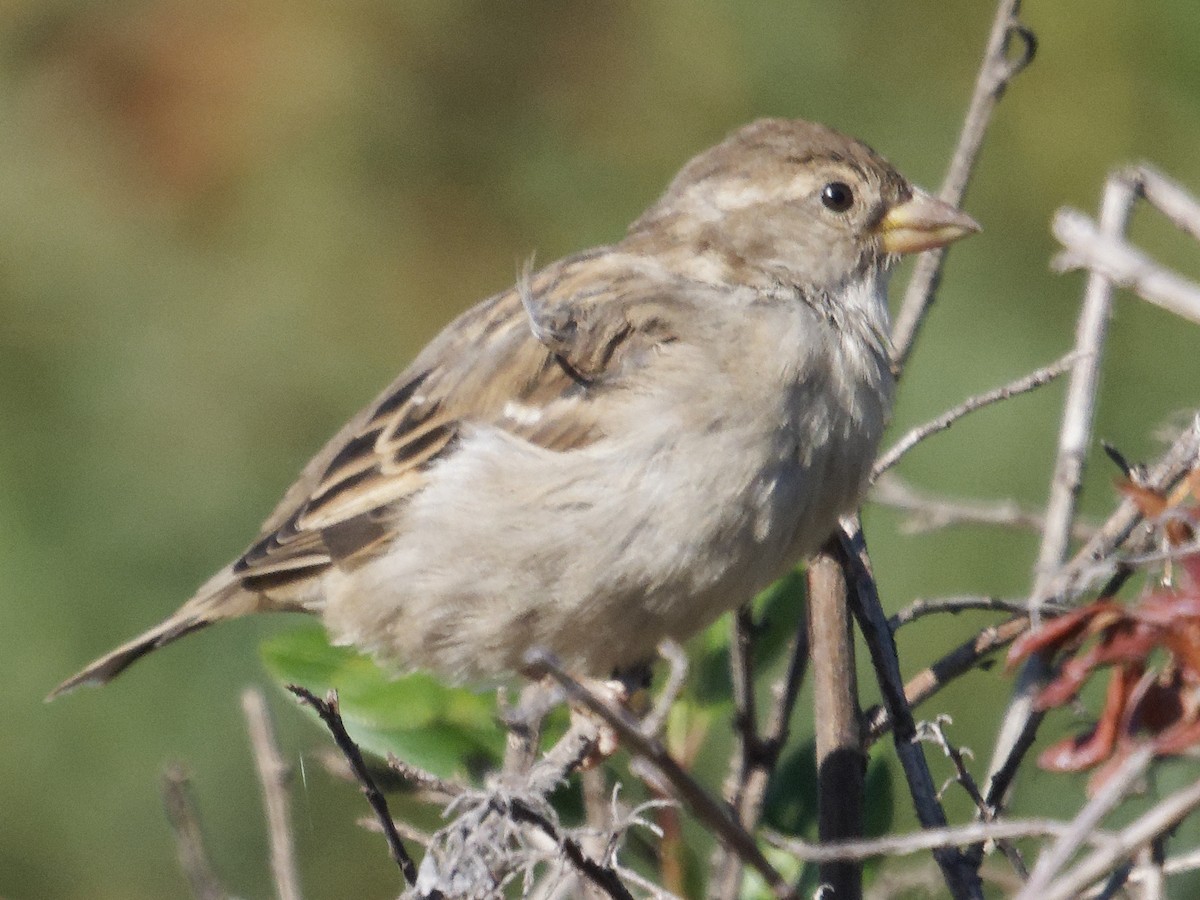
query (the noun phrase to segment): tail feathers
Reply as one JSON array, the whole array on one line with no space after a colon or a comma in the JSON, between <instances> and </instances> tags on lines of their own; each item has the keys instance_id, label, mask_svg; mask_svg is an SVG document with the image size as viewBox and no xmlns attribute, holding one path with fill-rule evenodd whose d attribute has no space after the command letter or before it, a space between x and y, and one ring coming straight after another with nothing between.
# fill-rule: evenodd
<instances>
[{"instance_id":1,"label":"tail feathers","mask_svg":"<svg viewBox=\"0 0 1200 900\"><path fill-rule=\"evenodd\" d=\"M239 583L230 581L226 570L214 578L174 614L156 626L98 659L54 689L45 700L50 701L83 685L103 685L111 680L143 656L152 651L215 622L257 611L261 597L243 589Z\"/></svg>"}]
</instances>

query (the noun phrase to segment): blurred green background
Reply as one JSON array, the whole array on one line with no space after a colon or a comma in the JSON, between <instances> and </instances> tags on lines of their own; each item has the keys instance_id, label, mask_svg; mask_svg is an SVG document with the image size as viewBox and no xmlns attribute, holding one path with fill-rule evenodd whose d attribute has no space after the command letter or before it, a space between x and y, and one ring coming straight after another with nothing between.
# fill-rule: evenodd
<instances>
[{"instance_id":1,"label":"blurred green background","mask_svg":"<svg viewBox=\"0 0 1200 900\"><path fill-rule=\"evenodd\" d=\"M218 871L241 897L269 897L265 834L237 696L247 683L271 684L256 649L264 636L296 626L285 618L244 621L206 632L146 661L110 687L44 706L45 692L88 660L162 617L243 546L307 457L456 313L509 283L532 250L543 260L617 237L687 158L741 123L765 114L811 117L865 138L915 181L936 188L958 132L992 14L991 2L589 2L214 0L11 0L0 7L0 645L3 776L0 780L0 897L14 898L152 898L185 896L157 787L165 763L181 759L190 769ZM893 434L1060 355L1070 344L1082 277L1050 275L1049 216L1065 202L1093 211L1107 169L1145 158L1200 191L1200 5L1193 0L1028 3L1023 17L1041 38L1039 57L1001 103L967 205L986 230L953 252L943 289L901 390ZM1200 330L1125 296L1115 309L1097 430L1135 459L1157 454L1160 429L1198 402ZM1062 388L1058 385L961 423L911 456L900 469L918 487L1040 505L1050 474ZM1035 538L973 527L909 537L893 512L869 510L866 522L886 603L894 610L914 597L971 592L1019 596L1029 583ZM365 809L357 792L309 766L295 806L308 897L394 897L400 884L378 838L353 826ZM999 670L970 675L921 712L954 715L951 737L985 755L1011 680ZM900 634L904 668L912 672L987 620L967 617L915 625ZM1030 772L1020 785L1018 808L1065 816L1080 803L1081 781ZM1196 277L1198 250L1146 213L1134 233L1151 252ZM272 687L285 754L294 761L324 738ZM1083 508L1097 518L1113 504L1110 466L1090 467ZM1045 742L1075 725L1060 713L1045 730ZM1162 779L1196 777L1195 763L1173 767Z\"/></svg>"}]
</instances>

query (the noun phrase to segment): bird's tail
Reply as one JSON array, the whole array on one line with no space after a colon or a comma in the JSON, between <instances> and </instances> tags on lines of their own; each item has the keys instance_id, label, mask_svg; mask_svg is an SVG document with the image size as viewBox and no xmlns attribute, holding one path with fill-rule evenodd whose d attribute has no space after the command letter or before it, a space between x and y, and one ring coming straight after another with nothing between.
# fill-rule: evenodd
<instances>
[{"instance_id":1,"label":"bird's tail","mask_svg":"<svg viewBox=\"0 0 1200 900\"><path fill-rule=\"evenodd\" d=\"M227 568L207 582L196 595L165 620L147 631L96 660L55 688L45 699L50 701L83 685L101 685L107 683L143 656L152 651L215 622L251 613L261 608L262 595L247 591Z\"/></svg>"}]
</instances>

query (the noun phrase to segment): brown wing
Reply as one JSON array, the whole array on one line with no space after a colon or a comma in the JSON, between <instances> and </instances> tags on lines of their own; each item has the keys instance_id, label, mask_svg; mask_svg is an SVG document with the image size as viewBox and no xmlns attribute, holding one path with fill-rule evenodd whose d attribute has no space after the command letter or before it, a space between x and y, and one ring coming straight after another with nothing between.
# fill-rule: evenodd
<instances>
[{"instance_id":1,"label":"brown wing","mask_svg":"<svg viewBox=\"0 0 1200 900\"><path fill-rule=\"evenodd\" d=\"M660 292L618 255L601 251L568 259L522 281L520 286L486 301L455 320L371 406L352 421L311 462L265 524L261 536L234 565L233 572L252 588L267 588L310 577L335 562L364 553L390 539L391 510L424 486L431 463L451 450L464 425L496 426L542 447L566 452L601 437L595 414L595 397L620 383L620 373L646 359L645 349L672 339L669 328L644 300Z\"/></svg>"}]
</instances>

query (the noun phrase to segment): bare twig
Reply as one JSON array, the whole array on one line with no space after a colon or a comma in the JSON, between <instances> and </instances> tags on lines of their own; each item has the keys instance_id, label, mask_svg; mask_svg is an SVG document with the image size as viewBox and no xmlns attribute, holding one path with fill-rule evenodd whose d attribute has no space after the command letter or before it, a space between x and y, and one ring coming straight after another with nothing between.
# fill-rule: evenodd
<instances>
[{"instance_id":1,"label":"bare twig","mask_svg":"<svg viewBox=\"0 0 1200 900\"><path fill-rule=\"evenodd\" d=\"M1073 900L1088 886L1100 878L1121 860L1128 857L1140 847L1171 830L1200 806L1200 779L1188 787L1164 800L1119 833L1112 845L1096 851L1052 883L1044 892L1037 895L1039 900Z\"/></svg>"},{"instance_id":2,"label":"bare twig","mask_svg":"<svg viewBox=\"0 0 1200 900\"><path fill-rule=\"evenodd\" d=\"M426 847L432 842L434 836L401 820L393 820L394 827L403 840ZM371 817L363 817L357 820L356 824L365 830L382 835L383 829L377 818Z\"/></svg>"},{"instance_id":3,"label":"bare twig","mask_svg":"<svg viewBox=\"0 0 1200 900\"><path fill-rule=\"evenodd\" d=\"M658 649L659 654L668 664L668 677L652 708L642 719L642 729L647 735L659 737L666 726L670 711L686 684L689 667L686 651L677 641L667 638L660 642Z\"/></svg>"},{"instance_id":4,"label":"bare twig","mask_svg":"<svg viewBox=\"0 0 1200 900\"><path fill-rule=\"evenodd\" d=\"M818 833L822 843L862 837L866 761L862 744L851 619L847 603L847 581L836 540L829 543L807 566L810 659L813 677L818 787ZM853 861L838 860L821 864L819 878L839 900L862 896L862 868Z\"/></svg>"},{"instance_id":5,"label":"bare twig","mask_svg":"<svg viewBox=\"0 0 1200 900\"><path fill-rule=\"evenodd\" d=\"M760 743L754 687L753 645L756 626L750 604L745 604L735 612L731 620L730 667L734 711L732 724L736 740L730 759L724 794L743 828L751 831L757 823L747 822L741 811L742 801L751 775L755 750ZM713 851L708 897L712 900L734 900L741 892L743 870L739 857L719 841Z\"/></svg>"},{"instance_id":6,"label":"bare twig","mask_svg":"<svg viewBox=\"0 0 1200 900\"><path fill-rule=\"evenodd\" d=\"M921 747L915 742L916 728L906 699L894 643L872 576L864 538L857 521L844 521L839 534L839 548L850 589L851 604L867 642L884 700L892 720L894 744L906 776L919 821L924 828L944 828L947 822ZM982 898L982 889L977 873L957 850L943 848L933 853L955 898Z\"/></svg>"},{"instance_id":7,"label":"bare twig","mask_svg":"<svg viewBox=\"0 0 1200 900\"><path fill-rule=\"evenodd\" d=\"M1093 221L1075 209L1063 208L1058 211L1053 221L1053 233L1066 249L1051 262L1056 271L1063 272L1084 268L1101 273L1118 286L1131 290L1144 299L1190 321L1200 323L1200 286L1153 261L1150 257L1114 235L1102 233Z\"/></svg>"},{"instance_id":8,"label":"bare twig","mask_svg":"<svg viewBox=\"0 0 1200 900\"><path fill-rule=\"evenodd\" d=\"M1001 820L993 823L977 822L962 826L928 829L909 834L857 841L814 844L765 830L763 836L768 843L793 855L803 862L818 862L837 859L867 859L876 857L909 855L936 849L958 847L978 842L1061 836L1069 830L1070 823L1044 819ZM1089 840L1103 848L1116 840L1109 834L1094 833Z\"/></svg>"},{"instance_id":9,"label":"bare twig","mask_svg":"<svg viewBox=\"0 0 1200 900\"><path fill-rule=\"evenodd\" d=\"M1180 185L1150 165L1143 163L1124 170L1124 177L1136 185L1142 196L1178 228L1200 243L1200 201Z\"/></svg>"},{"instance_id":10,"label":"bare twig","mask_svg":"<svg viewBox=\"0 0 1200 900\"><path fill-rule=\"evenodd\" d=\"M1160 835L1139 851L1137 864L1133 870L1139 874L1140 900L1162 900L1166 895L1166 878L1164 868L1166 835Z\"/></svg>"},{"instance_id":11,"label":"bare twig","mask_svg":"<svg viewBox=\"0 0 1200 900\"><path fill-rule=\"evenodd\" d=\"M196 811L190 795L189 778L181 766L173 765L164 773L162 787L166 813L176 839L177 856L193 897L197 900L229 900L229 894L220 883L209 861Z\"/></svg>"},{"instance_id":12,"label":"bare twig","mask_svg":"<svg viewBox=\"0 0 1200 900\"><path fill-rule=\"evenodd\" d=\"M459 796L467 790L466 786L442 777L413 765L389 753L386 761L389 768L396 773L405 781L420 791L432 802L444 802Z\"/></svg>"},{"instance_id":13,"label":"bare twig","mask_svg":"<svg viewBox=\"0 0 1200 900\"><path fill-rule=\"evenodd\" d=\"M338 708L336 692L331 692L324 701L300 685L289 684L286 688L301 701L313 708L329 730L335 742L347 760L362 790L380 823L391 855L410 886L415 886L417 878L417 869L398 834L388 809L386 800L377 787L367 768L359 749L347 733Z\"/></svg>"},{"instance_id":14,"label":"bare twig","mask_svg":"<svg viewBox=\"0 0 1200 900\"><path fill-rule=\"evenodd\" d=\"M1134 782L1142 777L1154 756L1153 748L1148 744L1135 750L1074 819L1068 832L1064 834L1040 856L1029 879L1016 900L1030 900L1043 897L1051 883L1086 839L1105 817L1124 797Z\"/></svg>"},{"instance_id":15,"label":"bare twig","mask_svg":"<svg viewBox=\"0 0 1200 900\"><path fill-rule=\"evenodd\" d=\"M1048 582L1066 560L1068 543L1092 431L1100 366L1112 301L1113 285L1110 279L1099 273L1092 273L1088 279L1076 333L1076 355L1065 404L1056 464L1046 515L1047 519L1035 574L1034 605L1043 601ZM1100 220L1105 234L1118 235L1125 231L1136 195L1132 187L1122 179L1110 179L1104 191Z\"/></svg>"},{"instance_id":16,"label":"bare twig","mask_svg":"<svg viewBox=\"0 0 1200 900\"><path fill-rule=\"evenodd\" d=\"M661 742L645 735L637 722L625 710L614 707L569 674L555 657L545 650L533 649L526 654L525 663L533 669L547 672L561 685L571 702L588 709L611 726L628 750L652 763L698 817L720 839L725 841L751 866L756 869L777 897L795 897L794 891L764 856L752 837L741 827L728 808L711 797L670 755Z\"/></svg>"},{"instance_id":17,"label":"bare twig","mask_svg":"<svg viewBox=\"0 0 1200 900\"><path fill-rule=\"evenodd\" d=\"M920 533L959 524L994 526L1040 532L1046 523L1042 512L1024 509L1012 500L985 502L934 495L918 490L894 473L889 472L880 477L869 496L870 502L909 513L901 528L910 533ZM1095 528L1087 524L1077 522L1073 527L1073 536L1086 541L1093 535Z\"/></svg>"},{"instance_id":18,"label":"bare twig","mask_svg":"<svg viewBox=\"0 0 1200 900\"><path fill-rule=\"evenodd\" d=\"M983 611L1001 611L1011 613L1022 613L1026 603L1022 600L1010 600L987 596L962 596L927 600L918 598L889 619L889 626L893 632L927 615L947 613L956 615L968 610Z\"/></svg>"},{"instance_id":19,"label":"bare twig","mask_svg":"<svg viewBox=\"0 0 1200 900\"><path fill-rule=\"evenodd\" d=\"M1119 547L1129 542L1141 520L1141 513L1133 501L1126 498L1093 536L1057 574L1047 580L1042 589L1043 603L1069 600L1086 589L1100 576L1109 578L1103 592L1114 593L1133 570L1126 564L1106 562ZM993 754L986 797L990 804L996 804L1008 790L1026 752L1032 744L1040 717L1032 711L1032 700L1044 674L1039 667L1042 663L1035 663L1022 672L1029 681L1015 691L1000 733L1008 749L1002 754L999 740ZM1196 416L1177 438L1159 461L1148 470L1142 482L1146 487L1161 491L1170 490L1200 462L1200 416ZM1150 531L1142 531L1138 546L1149 546Z\"/></svg>"},{"instance_id":20,"label":"bare twig","mask_svg":"<svg viewBox=\"0 0 1200 900\"><path fill-rule=\"evenodd\" d=\"M259 780L262 788L264 808L267 820L272 875L279 900L299 900L301 894L291 824L289 788L290 768L283 759L276 742L265 698L260 690L248 688L242 693L242 705Z\"/></svg>"},{"instance_id":21,"label":"bare twig","mask_svg":"<svg viewBox=\"0 0 1200 900\"><path fill-rule=\"evenodd\" d=\"M1055 361L1027 375L994 389L971 397L931 421L909 431L876 460L871 477L873 481L896 464L905 454L922 441L933 435L948 429L957 421L970 413L988 406L1034 390L1051 382L1068 370L1076 361L1080 354L1078 350L1073 350Z\"/></svg>"},{"instance_id":22,"label":"bare twig","mask_svg":"<svg viewBox=\"0 0 1200 900\"><path fill-rule=\"evenodd\" d=\"M1020 0L999 0L969 107L953 158L939 194L940 199L957 206L961 204L995 107L1013 78L1031 62L1036 52L1036 38L1032 31L1019 22ZM946 250L940 249L922 255L915 267L892 331L894 373L900 374L913 348L920 328L936 294ZM1020 45L1018 55L1012 56L1010 52L1014 37Z\"/></svg>"}]
</instances>

